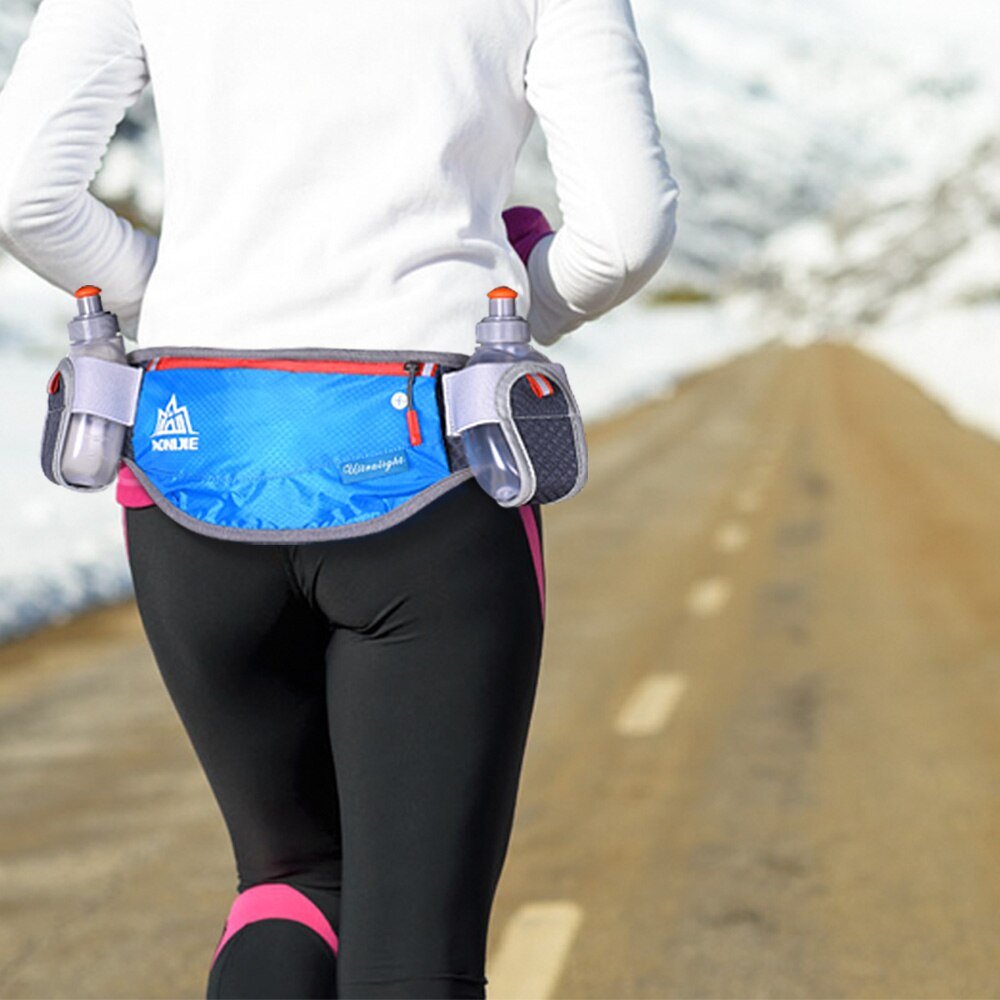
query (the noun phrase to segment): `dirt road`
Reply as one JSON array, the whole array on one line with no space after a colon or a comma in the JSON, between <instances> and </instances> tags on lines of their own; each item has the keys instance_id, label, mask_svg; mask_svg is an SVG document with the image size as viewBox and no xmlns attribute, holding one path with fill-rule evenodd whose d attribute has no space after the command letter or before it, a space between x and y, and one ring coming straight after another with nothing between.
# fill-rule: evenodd
<instances>
[{"instance_id":1,"label":"dirt road","mask_svg":"<svg viewBox=\"0 0 1000 1000\"><path fill-rule=\"evenodd\" d=\"M549 596L545 659L511 850L498 895L490 943L491 997L999 997L1000 976L1000 445L952 423L941 409L879 363L845 345L819 344L798 351L772 346L690 380L672 397L590 430L592 478L579 498L544 510ZM205 971L235 886L224 827L149 657L135 610L127 605L0 649L0 907L0 995L7 997L197 997L203 993Z\"/></svg>"}]
</instances>

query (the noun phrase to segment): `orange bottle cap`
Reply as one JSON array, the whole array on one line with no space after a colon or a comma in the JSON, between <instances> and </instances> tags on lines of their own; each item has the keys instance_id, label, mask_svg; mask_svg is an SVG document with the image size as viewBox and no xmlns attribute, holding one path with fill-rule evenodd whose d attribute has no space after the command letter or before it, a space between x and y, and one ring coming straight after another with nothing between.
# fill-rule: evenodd
<instances>
[{"instance_id":1,"label":"orange bottle cap","mask_svg":"<svg viewBox=\"0 0 1000 1000\"><path fill-rule=\"evenodd\" d=\"M517 292L506 286L499 286L488 292L488 299L513 299L517 298Z\"/></svg>"},{"instance_id":2,"label":"orange bottle cap","mask_svg":"<svg viewBox=\"0 0 1000 1000\"><path fill-rule=\"evenodd\" d=\"M101 293L101 289L99 287L91 285L84 285L77 289L74 294L76 298L81 298L99 294Z\"/></svg>"}]
</instances>

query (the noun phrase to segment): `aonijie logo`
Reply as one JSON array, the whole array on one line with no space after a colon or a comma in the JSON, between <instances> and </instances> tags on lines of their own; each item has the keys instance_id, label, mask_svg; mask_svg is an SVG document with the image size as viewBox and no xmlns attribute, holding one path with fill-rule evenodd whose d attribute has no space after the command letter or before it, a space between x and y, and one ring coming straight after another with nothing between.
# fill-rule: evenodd
<instances>
[{"instance_id":1,"label":"aonijie logo","mask_svg":"<svg viewBox=\"0 0 1000 1000\"><path fill-rule=\"evenodd\" d=\"M178 405L176 394L172 394L166 406L158 409L156 426L151 436L151 445L154 451L192 451L198 449L198 432L193 428L187 406Z\"/></svg>"}]
</instances>

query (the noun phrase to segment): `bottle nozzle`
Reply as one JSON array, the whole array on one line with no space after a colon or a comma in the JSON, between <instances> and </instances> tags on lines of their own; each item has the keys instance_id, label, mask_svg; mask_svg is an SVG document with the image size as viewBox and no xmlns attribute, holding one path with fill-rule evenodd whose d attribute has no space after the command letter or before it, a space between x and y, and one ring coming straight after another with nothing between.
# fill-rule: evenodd
<instances>
[{"instance_id":1,"label":"bottle nozzle","mask_svg":"<svg viewBox=\"0 0 1000 1000\"><path fill-rule=\"evenodd\" d=\"M499 286L488 292L489 304L489 316L494 317L511 317L516 316L516 306L517 292L506 286Z\"/></svg>"},{"instance_id":2,"label":"bottle nozzle","mask_svg":"<svg viewBox=\"0 0 1000 1000\"><path fill-rule=\"evenodd\" d=\"M78 315L68 324L71 343L78 344L92 340L112 338L119 333L119 325L116 315L104 309L101 298L101 289L93 285L83 285L74 293L78 306Z\"/></svg>"},{"instance_id":3,"label":"bottle nozzle","mask_svg":"<svg viewBox=\"0 0 1000 1000\"><path fill-rule=\"evenodd\" d=\"M83 285L74 292L78 305L78 316L85 316L94 315L104 311L100 295L102 290L98 287L93 285Z\"/></svg>"},{"instance_id":4,"label":"bottle nozzle","mask_svg":"<svg viewBox=\"0 0 1000 1000\"><path fill-rule=\"evenodd\" d=\"M477 326L476 338L478 343L525 343L530 339L526 321L517 315L516 308L517 292L506 286L499 286L488 292L489 306L489 314Z\"/></svg>"}]
</instances>

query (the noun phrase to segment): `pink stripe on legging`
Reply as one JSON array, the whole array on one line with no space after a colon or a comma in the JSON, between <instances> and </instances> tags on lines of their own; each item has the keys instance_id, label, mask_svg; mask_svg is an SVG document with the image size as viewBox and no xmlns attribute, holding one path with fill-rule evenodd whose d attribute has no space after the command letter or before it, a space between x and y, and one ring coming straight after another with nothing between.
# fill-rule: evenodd
<instances>
[{"instance_id":1,"label":"pink stripe on legging","mask_svg":"<svg viewBox=\"0 0 1000 1000\"><path fill-rule=\"evenodd\" d=\"M518 508L520 512L532 555L539 592L543 621L545 614L545 585L543 559L541 542L535 515L529 504L525 504Z\"/></svg>"},{"instance_id":2,"label":"pink stripe on legging","mask_svg":"<svg viewBox=\"0 0 1000 1000\"><path fill-rule=\"evenodd\" d=\"M339 945L337 935L320 909L300 891L284 883L262 883L244 891L238 895L231 908L224 931L213 956L213 964L228 941L242 928L255 921L277 918L298 921L318 933L336 955Z\"/></svg>"}]
</instances>

